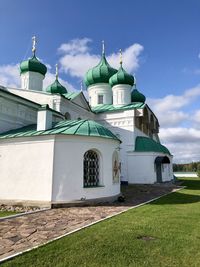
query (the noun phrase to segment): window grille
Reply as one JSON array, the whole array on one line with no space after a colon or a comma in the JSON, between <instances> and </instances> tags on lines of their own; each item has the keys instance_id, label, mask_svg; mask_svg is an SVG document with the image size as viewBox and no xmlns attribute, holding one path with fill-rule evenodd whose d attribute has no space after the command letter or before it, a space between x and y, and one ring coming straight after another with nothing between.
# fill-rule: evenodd
<instances>
[{"instance_id":1,"label":"window grille","mask_svg":"<svg viewBox=\"0 0 200 267\"><path fill-rule=\"evenodd\" d=\"M84 155L84 187L95 187L99 185L99 159L98 155L95 151L89 150Z\"/></svg>"}]
</instances>

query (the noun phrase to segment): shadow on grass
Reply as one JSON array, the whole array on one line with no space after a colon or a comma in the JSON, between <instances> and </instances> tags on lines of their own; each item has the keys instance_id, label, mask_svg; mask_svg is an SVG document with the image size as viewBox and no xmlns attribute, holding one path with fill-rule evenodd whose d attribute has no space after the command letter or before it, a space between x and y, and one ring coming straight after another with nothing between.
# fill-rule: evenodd
<instances>
[{"instance_id":1,"label":"shadow on grass","mask_svg":"<svg viewBox=\"0 0 200 267\"><path fill-rule=\"evenodd\" d=\"M187 179L180 179L178 180L183 181L183 184L182 185L186 186L188 190L200 190L200 178L199 180L195 179L185 180Z\"/></svg>"},{"instance_id":2,"label":"shadow on grass","mask_svg":"<svg viewBox=\"0 0 200 267\"><path fill-rule=\"evenodd\" d=\"M185 193L181 192L175 192L156 201L151 203L153 205L175 204L186 204L200 202L200 180L189 178L191 179L179 179L183 181L183 183L182 185L186 186L186 190L190 191L194 191L193 194ZM195 191L199 190L199 194L195 194L198 193Z\"/></svg>"},{"instance_id":3,"label":"shadow on grass","mask_svg":"<svg viewBox=\"0 0 200 267\"><path fill-rule=\"evenodd\" d=\"M150 203L150 205L157 205L174 204L188 204L193 203L200 202L200 195L195 195L187 194L179 192L175 192L171 194L163 197L160 199Z\"/></svg>"}]
</instances>

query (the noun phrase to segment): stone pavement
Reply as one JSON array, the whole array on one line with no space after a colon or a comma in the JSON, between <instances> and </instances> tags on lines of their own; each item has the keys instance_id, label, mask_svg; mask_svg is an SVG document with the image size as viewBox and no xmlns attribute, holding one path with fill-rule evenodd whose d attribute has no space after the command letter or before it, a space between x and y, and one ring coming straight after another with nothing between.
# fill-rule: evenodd
<instances>
[{"instance_id":1,"label":"stone pavement","mask_svg":"<svg viewBox=\"0 0 200 267\"><path fill-rule=\"evenodd\" d=\"M117 202L112 204L108 203L100 204L98 206L76 207L63 208L53 209L25 215L19 217L1 220L0 221L0 260L4 258L26 250L35 246L43 244L57 237L99 220L126 210L131 207L147 201L172 191L177 188L173 185L165 186L151 186L147 185L145 186L123 186L122 190L126 198L125 202L121 203Z\"/></svg>"}]
</instances>

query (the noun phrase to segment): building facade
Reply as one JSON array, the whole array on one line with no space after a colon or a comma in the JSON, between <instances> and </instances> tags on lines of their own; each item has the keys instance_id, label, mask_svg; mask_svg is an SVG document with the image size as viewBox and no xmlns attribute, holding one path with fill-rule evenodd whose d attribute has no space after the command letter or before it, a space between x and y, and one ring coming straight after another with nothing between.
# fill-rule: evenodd
<instances>
[{"instance_id":1,"label":"building facade","mask_svg":"<svg viewBox=\"0 0 200 267\"><path fill-rule=\"evenodd\" d=\"M124 70L121 59L118 71L111 67L106 59L104 48L99 64L86 72L84 81L88 91L89 101L85 98L83 92L70 92L60 84L57 69L54 83L43 89L43 80L47 71L46 66L39 61L35 53L35 43L33 43L33 57L20 63L21 88L14 88L0 87L0 161L1 175L0 202L23 203L42 205L52 205L98 199L105 200L118 198L120 191L120 182L150 184L171 181L173 177L172 166L172 156L167 148L160 143L159 136L159 124L158 119L146 103L146 97L136 89L135 78Z\"/></svg>"}]
</instances>

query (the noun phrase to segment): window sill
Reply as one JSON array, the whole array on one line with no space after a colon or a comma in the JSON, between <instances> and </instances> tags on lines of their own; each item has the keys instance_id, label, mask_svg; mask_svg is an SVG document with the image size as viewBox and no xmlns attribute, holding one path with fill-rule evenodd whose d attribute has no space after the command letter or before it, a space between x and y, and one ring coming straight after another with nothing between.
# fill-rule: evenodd
<instances>
[{"instance_id":1,"label":"window sill","mask_svg":"<svg viewBox=\"0 0 200 267\"><path fill-rule=\"evenodd\" d=\"M104 188L106 186L102 185L98 185L100 186L86 186L82 187L85 189L90 188L88 189L97 188Z\"/></svg>"}]
</instances>

